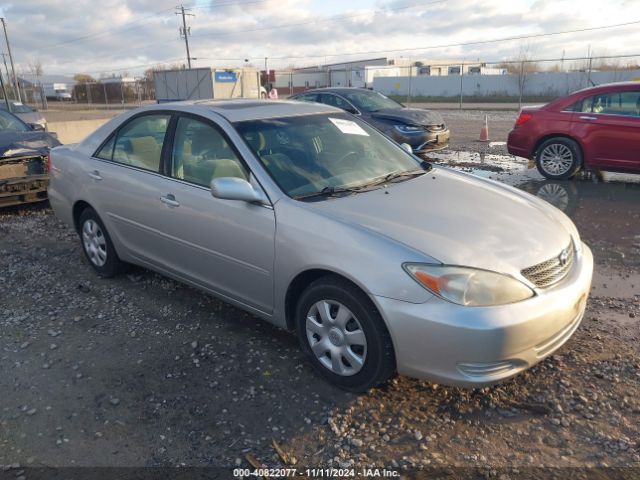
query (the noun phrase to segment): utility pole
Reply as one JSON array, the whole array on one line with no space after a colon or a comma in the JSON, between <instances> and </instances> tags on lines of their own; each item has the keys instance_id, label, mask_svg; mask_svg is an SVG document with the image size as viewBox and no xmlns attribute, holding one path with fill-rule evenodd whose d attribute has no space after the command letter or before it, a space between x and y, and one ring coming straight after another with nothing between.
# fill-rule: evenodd
<instances>
[{"instance_id":1,"label":"utility pole","mask_svg":"<svg viewBox=\"0 0 640 480\"><path fill-rule=\"evenodd\" d=\"M2 56L6 73L7 82L9 82L12 86L13 82L11 80L11 78L7 64L6 58L7 56L7 54L3 52L0 54Z\"/></svg>"},{"instance_id":2,"label":"utility pole","mask_svg":"<svg viewBox=\"0 0 640 480\"><path fill-rule=\"evenodd\" d=\"M180 11L175 13L182 16L182 27L180 27L180 35L184 37L186 49L187 60L188 68L191 69L191 60L189 48L188 37L190 34L190 27L187 27L186 22L186 16L196 16L190 13L185 13L185 9L187 11L192 10L188 8L186 9L182 4L180 7L175 7Z\"/></svg>"},{"instance_id":3,"label":"utility pole","mask_svg":"<svg viewBox=\"0 0 640 480\"><path fill-rule=\"evenodd\" d=\"M14 64L11 51L10 46L6 25L4 17L0 17L0 21L2 22L7 49L11 65L13 76L14 85L17 92L17 98L20 103L21 101L21 95L19 86L17 78L15 71Z\"/></svg>"},{"instance_id":4,"label":"utility pole","mask_svg":"<svg viewBox=\"0 0 640 480\"><path fill-rule=\"evenodd\" d=\"M5 88L3 77L1 71L0 73L0 87L2 91L4 99L5 105L6 103L6 108L8 112L11 112L11 110L9 102Z\"/></svg>"}]
</instances>

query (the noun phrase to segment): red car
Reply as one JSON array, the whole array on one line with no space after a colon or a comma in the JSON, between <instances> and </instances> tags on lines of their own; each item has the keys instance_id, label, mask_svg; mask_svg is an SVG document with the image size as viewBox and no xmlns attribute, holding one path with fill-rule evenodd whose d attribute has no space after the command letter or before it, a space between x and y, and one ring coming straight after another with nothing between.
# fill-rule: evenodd
<instances>
[{"instance_id":1,"label":"red car","mask_svg":"<svg viewBox=\"0 0 640 480\"><path fill-rule=\"evenodd\" d=\"M510 154L535 160L540 174L551 179L569 179L583 168L587 169L626 172L640 172L640 82L623 82L584 89L540 107L528 107L522 109L513 129L509 134L507 146Z\"/></svg>"}]
</instances>

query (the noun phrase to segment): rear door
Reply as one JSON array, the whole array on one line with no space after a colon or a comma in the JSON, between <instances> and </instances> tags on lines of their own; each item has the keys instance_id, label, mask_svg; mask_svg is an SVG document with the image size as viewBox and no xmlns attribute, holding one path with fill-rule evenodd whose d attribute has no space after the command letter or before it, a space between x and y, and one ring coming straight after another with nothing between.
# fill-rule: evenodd
<instances>
[{"instance_id":1,"label":"rear door","mask_svg":"<svg viewBox=\"0 0 640 480\"><path fill-rule=\"evenodd\" d=\"M91 204L95 207L121 253L134 257L140 261L157 265L163 265L163 251L166 246L163 238L153 227L153 217L160 204L160 194L156 184L161 177L160 170L162 152L171 117L170 113L154 113L136 116L125 123L103 144L89 161L83 163L84 174L91 184L87 190Z\"/></svg>"},{"instance_id":2,"label":"rear door","mask_svg":"<svg viewBox=\"0 0 640 480\"><path fill-rule=\"evenodd\" d=\"M640 168L640 88L622 91L598 94L585 99L580 112L574 113L573 131L582 141L588 161L595 166L625 170L634 170Z\"/></svg>"}]
</instances>

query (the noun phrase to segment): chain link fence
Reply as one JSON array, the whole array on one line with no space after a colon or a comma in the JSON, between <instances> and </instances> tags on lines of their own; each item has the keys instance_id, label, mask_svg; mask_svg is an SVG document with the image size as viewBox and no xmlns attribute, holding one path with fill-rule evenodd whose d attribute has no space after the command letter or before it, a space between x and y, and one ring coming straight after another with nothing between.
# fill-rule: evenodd
<instances>
[{"instance_id":1,"label":"chain link fence","mask_svg":"<svg viewBox=\"0 0 640 480\"><path fill-rule=\"evenodd\" d=\"M117 78L103 81L76 83L70 91L70 98L61 98L47 91L47 87L40 85L20 86L20 98L21 102L34 108L46 111L51 109L62 110L126 109L141 105L144 103L155 102L155 88L152 80L144 79L136 79L132 81L123 81ZM5 85L5 90L8 98L13 101L19 100L15 90L11 85Z\"/></svg>"},{"instance_id":2,"label":"chain link fence","mask_svg":"<svg viewBox=\"0 0 640 480\"><path fill-rule=\"evenodd\" d=\"M640 55L622 56L610 56L538 59L526 58L497 62L468 61L437 63L408 59L394 60L395 64L354 66L346 63L338 66L319 66L315 68L280 70L276 72L275 86L280 96L284 97L317 88L332 87L357 87L373 89L407 104L416 103L437 103L456 104L460 109L469 104L486 103L512 104L515 109L525 102L547 102L580 89L600 84L624 81L640 81Z\"/></svg>"}]
</instances>

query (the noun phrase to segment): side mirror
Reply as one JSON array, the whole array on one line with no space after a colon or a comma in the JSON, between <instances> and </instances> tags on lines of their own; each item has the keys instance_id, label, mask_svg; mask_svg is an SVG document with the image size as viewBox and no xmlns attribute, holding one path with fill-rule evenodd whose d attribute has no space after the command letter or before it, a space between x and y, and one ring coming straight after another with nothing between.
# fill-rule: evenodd
<instances>
[{"instance_id":1,"label":"side mirror","mask_svg":"<svg viewBox=\"0 0 640 480\"><path fill-rule=\"evenodd\" d=\"M401 143L403 144L399 145L409 153L411 154L413 153L413 149L412 148L409 144L405 143Z\"/></svg>"},{"instance_id":2,"label":"side mirror","mask_svg":"<svg viewBox=\"0 0 640 480\"><path fill-rule=\"evenodd\" d=\"M245 201L245 202L254 203L267 204L268 200L265 194L260 190L255 189L250 183L243 179L235 177L220 177L211 181L211 193L213 197L221 199Z\"/></svg>"},{"instance_id":3,"label":"side mirror","mask_svg":"<svg viewBox=\"0 0 640 480\"><path fill-rule=\"evenodd\" d=\"M30 124L29 125L33 131L45 131L45 127L40 124L35 124Z\"/></svg>"}]
</instances>

